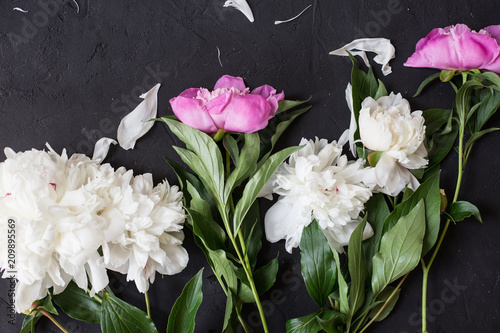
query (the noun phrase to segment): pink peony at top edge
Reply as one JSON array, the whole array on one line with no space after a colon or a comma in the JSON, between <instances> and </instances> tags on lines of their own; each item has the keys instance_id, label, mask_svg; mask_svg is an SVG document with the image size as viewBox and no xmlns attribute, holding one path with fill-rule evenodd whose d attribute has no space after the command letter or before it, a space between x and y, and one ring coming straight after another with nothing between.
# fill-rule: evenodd
<instances>
[{"instance_id":1,"label":"pink peony at top edge","mask_svg":"<svg viewBox=\"0 0 500 333\"><path fill-rule=\"evenodd\" d=\"M426 37L421 39L417 44L415 53L409 58L404 65L408 67L425 67L452 70L460 70L481 69L491 71L496 73L500 73L500 25L495 25L487 27L478 32L472 31L466 24L459 24L449 27L433 29Z\"/></svg>"},{"instance_id":2,"label":"pink peony at top edge","mask_svg":"<svg viewBox=\"0 0 500 333\"><path fill-rule=\"evenodd\" d=\"M276 90L267 84L250 91L245 85L242 78L224 75L216 83L213 91L203 88L189 88L176 97L170 100L173 111L180 121L192 127L200 130L208 134L216 133L220 129L230 132L252 133L262 129L267 126L269 119L273 118L278 108L278 102L284 99L284 93L276 94Z\"/></svg>"}]
</instances>

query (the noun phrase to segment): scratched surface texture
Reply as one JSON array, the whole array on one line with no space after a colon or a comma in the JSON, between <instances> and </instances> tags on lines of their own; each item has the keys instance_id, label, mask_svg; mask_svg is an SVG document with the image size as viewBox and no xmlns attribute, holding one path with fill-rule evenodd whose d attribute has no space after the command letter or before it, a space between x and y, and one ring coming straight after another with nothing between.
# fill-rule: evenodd
<instances>
[{"instance_id":1,"label":"scratched surface texture","mask_svg":"<svg viewBox=\"0 0 500 333\"><path fill-rule=\"evenodd\" d=\"M415 110L436 107L450 108L453 95L448 86L433 85L422 97L411 98L420 82L435 70L406 68L402 65L414 50L415 44L433 28L464 22L474 29L500 23L497 1L446 0L442 1L248 0L256 20L252 24L235 8L223 8L223 0L146 1L114 0L97 1L77 0L80 9L70 0L5 0L0 4L0 146L20 151L34 148L43 149L47 141L59 153L62 149L91 155L95 141L104 136L115 137L119 120L139 103L138 96L158 82L163 83L159 93L159 116L172 114L167 101L189 87L211 87L222 74L242 76L251 88L267 83L285 92L288 99L305 99L311 96L312 109L291 127L279 142L279 147L297 144L302 137L337 139L349 123L349 113L343 92L350 78L350 62L344 58L329 56L329 52L358 37L387 37L396 47L396 58L391 62L394 73L384 78L377 65L374 70L390 90L403 93ZM433 333L480 332L498 332L500 325L500 249L498 238L500 231L499 195L500 173L499 134L491 134L479 142L466 172L460 198L476 203L482 211L484 225L470 219L452 227L431 271L429 293L429 331ZM316 306L308 296L300 276L300 258L297 250L291 255L284 250L284 243L269 244L264 240L262 263L279 253L280 269L275 287L262 297L272 332L283 332L286 320L311 313ZM164 155L179 161L171 146L181 144L160 123L129 152L113 146L106 160L115 167L124 166L138 173L152 172L156 182L165 177L176 184L175 176L163 160ZM152 316L160 332L164 332L169 311L184 285L205 263L202 252L196 247L188 230L185 243L192 259L183 274L157 279L151 289ZM384 321L371 327L370 332L414 333L420 331L420 299L421 271L417 268L403 285L400 300L392 314ZM204 299L197 317L196 332L220 332L224 314L225 298L210 269L205 269L203 283ZM111 275L111 287L125 300L144 309L143 296L122 277ZM23 315L17 316L15 326L7 323L8 282L2 279L0 283L0 332L19 332ZM98 325L79 323L61 314L60 321L73 332L100 332ZM446 160L442 174L443 186L451 194L455 178L455 159ZM244 313L253 332L260 332L255 308L247 306ZM56 328L42 319L37 332L56 332ZM294 21L279 25L273 22L293 17L310 4L310 8ZM494 117L489 124L500 127L500 117ZM265 210L271 203L265 202L261 205ZM13 10L16 6L29 12Z\"/></svg>"}]
</instances>

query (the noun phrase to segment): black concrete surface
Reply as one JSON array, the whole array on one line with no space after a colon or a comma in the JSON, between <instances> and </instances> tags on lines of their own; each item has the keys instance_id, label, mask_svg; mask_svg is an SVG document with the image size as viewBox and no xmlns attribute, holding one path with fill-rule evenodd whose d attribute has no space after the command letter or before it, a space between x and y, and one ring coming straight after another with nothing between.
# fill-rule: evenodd
<instances>
[{"instance_id":1,"label":"black concrete surface","mask_svg":"<svg viewBox=\"0 0 500 333\"><path fill-rule=\"evenodd\" d=\"M337 139L349 123L349 113L344 97L344 89L350 78L350 61L327 54L357 37L385 37L391 39L396 49L396 57L391 63L394 73L384 78L378 66L374 70L390 90L403 93L415 110L438 107L449 108L453 97L451 87L434 84L422 97L411 98L422 80L436 71L403 67L403 63L413 53L415 44L433 28L464 22L476 30L489 25L500 24L498 4L495 0L393 1L249 0L256 22L250 23L238 10L223 7L224 1L188 0L180 1L78 0L79 12L72 1L3 0L0 4L0 148L10 147L17 152L33 148L43 149L47 141L56 151L67 150L91 155L95 141L104 136L115 137L120 119L137 105L139 95L158 82L163 83L159 93L159 116L172 114L167 101L189 87L211 87L222 74L242 76L251 88L267 83L285 92L287 99L305 99L311 96L313 108L290 128L279 142L279 148L297 144L302 137ZM475 203L482 212L484 225L471 219L452 226L430 274L429 301L429 333L498 332L500 316L500 247L498 243L500 224L498 209L500 177L499 133L484 137L476 146L464 178L461 198ZM264 241L262 263L280 253L278 280L273 289L262 297L269 319L271 332L284 332L285 320L311 313L315 308L301 280L298 250L290 256L284 249L284 243L270 244ZM162 157L178 160L171 146L180 142L158 123L150 133L138 142L135 150L125 151L118 147L112 147L106 161L117 167L133 168L136 174L152 172L156 181L166 177L174 184L177 180ZM153 318L160 332L165 332L167 315L183 286L206 262L188 230L185 243L191 258L188 266L181 275L158 278L150 290ZM403 285L400 300L390 317L368 330L377 333L420 333L421 271L417 268ZM224 314L225 298L208 266L203 281L204 299L197 317L196 332L220 332ZM14 326L8 322L8 280L0 280L0 332L19 332L23 316L16 316ZM131 283L126 283L123 277L112 274L112 286L123 299L144 309L144 300ZM455 178L455 159L451 158L443 165L442 186L452 194ZM79 323L63 315L59 320L73 332L100 332L99 325ZM244 314L254 332L260 332L254 307L246 306ZM301 17L289 23L274 26L274 21L292 18L309 4L313 5ZM42 319L36 332L57 332L56 327ZM489 124L499 127L500 118L496 115ZM21 7L29 12L13 11L13 7ZM262 202L263 209L270 206L270 202Z\"/></svg>"}]
</instances>

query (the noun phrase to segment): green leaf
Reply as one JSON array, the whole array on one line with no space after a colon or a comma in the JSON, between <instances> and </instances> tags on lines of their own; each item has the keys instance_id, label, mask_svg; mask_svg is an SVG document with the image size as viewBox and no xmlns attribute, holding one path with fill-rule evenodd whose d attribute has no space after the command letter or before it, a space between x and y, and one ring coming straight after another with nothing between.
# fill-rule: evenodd
<instances>
[{"instance_id":1,"label":"green leaf","mask_svg":"<svg viewBox=\"0 0 500 333\"><path fill-rule=\"evenodd\" d=\"M379 78L378 80L378 87L377 91L374 96L371 96L376 100L377 100L381 97L389 95L383 83Z\"/></svg>"},{"instance_id":2,"label":"green leaf","mask_svg":"<svg viewBox=\"0 0 500 333\"><path fill-rule=\"evenodd\" d=\"M311 107L308 107L292 111L286 114L280 115L279 117L275 117L270 120L268 124L265 128L258 132L261 142L261 153L259 157L258 168L260 168L267 160L271 153L277 141L282 134L297 117L308 111Z\"/></svg>"},{"instance_id":3,"label":"green leaf","mask_svg":"<svg viewBox=\"0 0 500 333\"><path fill-rule=\"evenodd\" d=\"M364 255L365 261L367 264L367 269L370 275L372 268L372 260L373 256L379 249L376 242L377 238L381 240L385 220L390 213L387 203L383 194L379 193L374 195L365 205L365 210L368 215L368 222L371 226L374 232L374 236L371 237L364 242L363 243ZM404 192L408 191L408 189Z\"/></svg>"},{"instance_id":4,"label":"green leaf","mask_svg":"<svg viewBox=\"0 0 500 333\"><path fill-rule=\"evenodd\" d=\"M235 139L230 135L226 135L223 139L223 145L225 149L229 152L230 156L233 161L234 165L237 166L239 165L239 152L238 145Z\"/></svg>"},{"instance_id":5,"label":"green leaf","mask_svg":"<svg viewBox=\"0 0 500 333\"><path fill-rule=\"evenodd\" d=\"M120 333L124 332L129 333L135 333L139 332L144 333L156 333L158 332L154 324L147 314L135 307L125 302L113 295L108 293L103 293L101 315L101 329L103 333Z\"/></svg>"},{"instance_id":6,"label":"green leaf","mask_svg":"<svg viewBox=\"0 0 500 333\"><path fill-rule=\"evenodd\" d=\"M348 248L348 266L351 279L349 302L348 327L350 327L350 322L352 317L363 304L365 296L365 280L368 274L366 264L363 255L362 244L363 238L363 234L366 224L367 214L365 217L353 232L350 238Z\"/></svg>"},{"instance_id":7,"label":"green leaf","mask_svg":"<svg viewBox=\"0 0 500 333\"><path fill-rule=\"evenodd\" d=\"M227 331L231 331L231 326L229 326L230 320L231 322L232 313L234 312L233 301L232 293L228 291L227 296L225 314L223 324L223 332L226 332L226 329L230 329Z\"/></svg>"},{"instance_id":8,"label":"green leaf","mask_svg":"<svg viewBox=\"0 0 500 333\"><path fill-rule=\"evenodd\" d=\"M271 156L262 166L250 179L244 189L242 197L236 206L233 219L233 231L236 235L241 225L247 213L264 186L274 173L279 166L289 155L298 150L302 147L289 147L278 152Z\"/></svg>"},{"instance_id":9,"label":"green leaf","mask_svg":"<svg viewBox=\"0 0 500 333\"><path fill-rule=\"evenodd\" d=\"M500 128L490 128L475 133L468 139L466 144L464 148L464 151L466 151L466 156L468 156L468 152L469 152L473 144L473 143L486 134L496 131L500 130Z\"/></svg>"},{"instance_id":10,"label":"green leaf","mask_svg":"<svg viewBox=\"0 0 500 333\"><path fill-rule=\"evenodd\" d=\"M369 318L374 318L384 305L389 298L394 292L394 294L382 311L376 318L375 321L381 321L387 317L393 309L396 303L399 298L400 293L400 289L396 289L395 287L391 286L387 286L379 295L376 302L374 304L376 305L372 309L369 315Z\"/></svg>"},{"instance_id":11,"label":"green leaf","mask_svg":"<svg viewBox=\"0 0 500 333\"><path fill-rule=\"evenodd\" d=\"M429 143L430 146L428 150L428 154L429 164L427 169L431 169L431 168L439 163L446 157L453 147L459 132L457 124L453 124L448 133L443 132L433 134Z\"/></svg>"},{"instance_id":12,"label":"green leaf","mask_svg":"<svg viewBox=\"0 0 500 333\"><path fill-rule=\"evenodd\" d=\"M289 320L286 323L286 333L316 333L322 330L322 326L320 324L317 320L317 316L322 312L318 311L306 316Z\"/></svg>"},{"instance_id":13,"label":"green leaf","mask_svg":"<svg viewBox=\"0 0 500 333\"><path fill-rule=\"evenodd\" d=\"M226 252L220 249L215 251L208 249L209 256L214 265L213 269L215 274L219 277L219 281L223 277L227 286L232 293L236 293L238 285L238 280L230 261L227 259Z\"/></svg>"},{"instance_id":14,"label":"green leaf","mask_svg":"<svg viewBox=\"0 0 500 333\"><path fill-rule=\"evenodd\" d=\"M328 333L344 333L342 328L346 321L346 316L339 312L332 310L326 310L318 315L317 318L318 323L321 325L322 329Z\"/></svg>"},{"instance_id":15,"label":"green leaf","mask_svg":"<svg viewBox=\"0 0 500 333\"><path fill-rule=\"evenodd\" d=\"M444 109L431 109L423 111L423 116L425 120L426 132L426 136L429 136L440 129L443 125L447 123L450 118L452 114L452 110Z\"/></svg>"},{"instance_id":16,"label":"green leaf","mask_svg":"<svg viewBox=\"0 0 500 333\"><path fill-rule=\"evenodd\" d=\"M338 253L334 248L330 245L331 250L334 255L335 260L337 269L337 277L339 288L338 293L339 291L340 311L340 312L344 314L348 314L349 312L348 290L348 286L342 274L342 271L340 267L340 261Z\"/></svg>"},{"instance_id":17,"label":"green leaf","mask_svg":"<svg viewBox=\"0 0 500 333\"><path fill-rule=\"evenodd\" d=\"M425 206L422 198L417 205L406 215L400 218L397 224L390 230L386 232L382 238L380 250L373 258L372 286L373 294L377 296L388 284L401 277L415 268L420 260L422 249L423 239L425 232Z\"/></svg>"},{"instance_id":18,"label":"green leaf","mask_svg":"<svg viewBox=\"0 0 500 333\"><path fill-rule=\"evenodd\" d=\"M63 292L52 297L54 301L66 314L75 319L86 322L93 323L100 323L101 303L96 298L92 297L85 291L80 288L72 281L71 281Z\"/></svg>"},{"instance_id":19,"label":"green leaf","mask_svg":"<svg viewBox=\"0 0 500 333\"><path fill-rule=\"evenodd\" d=\"M251 268L254 270L256 265L258 252L259 252L262 246L262 236L263 234L260 221L260 210L258 201L255 201L253 205L250 208L244 219L244 221L241 226L241 231L243 238L245 241L245 248L246 252L242 256L248 256Z\"/></svg>"},{"instance_id":20,"label":"green leaf","mask_svg":"<svg viewBox=\"0 0 500 333\"><path fill-rule=\"evenodd\" d=\"M448 208L446 212L448 217L454 222L459 222L464 220L464 219L474 215L478 221L482 222L481 216L479 210L476 206L469 202L465 201L458 201L451 204Z\"/></svg>"},{"instance_id":21,"label":"green leaf","mask_svg":"<svg viewBox=\"0 0 500 333\"><path fill-rule=\"evenodd\" d=\"M222 158L220 151L217 145L211 137L200 131L177 121L166 118L161 118L178 138L186 144L186 148L190 153L183 149L174 147L181 157L184 162L197 174L208 187L221 209L223 205L222 198L224 186L224 172Z\"/></svg>"},{"instance_id":22,"label":"green leaf","mask_svg":"<svg viewBox=\"0 0 500 333\"><path fill-rule=\"evenodd\" d=\"M186 181L186 187L190 197L191 198L189 204L185 206L190 208L204 215L208 218L213 219L212 214L211 206L201 195L198 190L190 181Z\"/></svg>"},{"instance_id":23,"label":"green leaf","mask_svg":"<svg viewBox=\"0 0 500 333\"><path fill-rule=\"evenodd\" d=\"M33 315L26 315L24 319L23 320L22 327L20 331L20 333L35 333L35 325L38 321L43 315L43 314L39 312L35 312L37 313Z\"/></svg>"},{"instance_id":24,"label":"green leaf","mask_svg":"<svg viewBox=\"0 0 500 333\"><path fill-rule=\"evenodd\" d=\"M238 186L241 182L252 174L256 170L258 157L260 152L260 141L258 133L245 133L244 138L245 143L239 156L239 163L227 179L224 191L224 202L228 202L227 201L234 187Z\"/></svg>"},{"instance_id":25,"label":"green leaf","mask_svg":"<svg viewBox=\"0 0 500 333\"><path fill-rule=\"evenodd\" d=\"M255 283L258 294L261 295L267 291L274 285L278 271L279 266L278 261L278 256L277 258L272 259L269 263L255 271L253 274L253 278ZM239 295L239 301L243 303L251 303L255 301L251 288L247 283L245 277L245 282L241 284Z\"/></svg>"},{"instance_id":26,"label":"green leaf","mask_svg":"<svg viewBox=\"0 0 500 333\"><path fill-rule=\"evenodd\" d=\"M291 100L283 100L279 102L278 103L278 108L276 112L276 115L289 110L293 108L303 104L310 101L312 97L311 97L308 99L303 101Z\"/></svg>"},{"instance_id":27,"label":"green leaf","mask_svg":"<svg viewBox=\"0 0 500 333\"><path fill-rule=\"evenodd\" d=\"M484 72L482 73L476 73L473 77L478 80L482 81L483 85L498 90L500 90L500 78L496 73L490 72Z\"/></svg>"},{"instance_id":28,"label":"green leaf","mask_svg":"<svg viewBox=\"0 0 500 333\"><path fill-rule=\"evenodd\" d=\"M435 80L440 77L440 72L438 72L434 74L425 79L420 85L413 97L417 97L422 91L426 86Z\"/></svg>"},{"instance_id":29,"label":"green leaf","mask_svg":"<svg viewBox=\"0 0 500 333\"><path fill-rule=\"evenodd\" d=\"M443 82L447 82L454 78L454 77L458 70L453 70L443 69L440 74L439 76L441 81Z\"/></svg>"},{"instance_id":30,"label":"green leaf","mask_svg":"<svg viewBox=\"0 0 500 333\"><path fill-rule=\"evenodd\" d=\"M384 152L380 151L373 151L369 153L367 157L368 162L371 167L375 167L379 161L382 156Z\"/></svg>"},{"instance_id":31,"label":"green leaf","mask_svg":"<svg viewBox=\"0 0 500 333\"><path fill-rule=\"evenodd\" d=\"M52 298L50 294L48 294L38 306L38 308L42 308L46 310L48 312L53 314L58 315L58 313L52 302ZM39 302L41 301L37 301L35 302Z\"/></svg>"},{"instance_id":32,"label":"green leaf","mask_svg":"<svg viewBox=\"0 0 500 333\"><path fill-rule=\"evenodd\" d=\"M327 241L323 233L315 221L304 228L300 242L301 256L301 271L307 290L311 297L320 307L324 306L336 282L336 267L334 258Z\"/></svg>"},{"instance_id":33,"label":"green leaf","mask_svg":"<svg viewBox=\"0 0 500 333\"><path fill-rule=\"evenodd\" d=\"M479 100L482 101L481 105L477 111L476 116L474 120L474 128L471 130L469 130L469 133L474 133L480 131L485 124L498 109L500 106L500 93L498 90L486 89L482 89L475 93L479 95Z\"/></svg>"},{"instance_id":34,"label":"green leaf","mask_svg":"<svg viewBox=\"0 0 500 333\"><path fill-rule=\"evenodd\" d=\"M191 217L193 225L193 230L194 234L200 238L206 248L212 250L225 249L224 242L226 238L226 235L223 229L212 219L210 215L202 214L192 209L186 208L187 211Z\"/></svg>"},{"instance_id":35,"label":"green leaf","mask_svg":"<svg viewBox=\"0 0 500 333\"><path fill-rule=\"evenodd\" d=\"M181 294L174 304L168 319L167 333L190 333L194 332L195 324L195 317L203 298L202 287L202 279L203 267L185 286Z\"/></svg>"},{"instance_id":36,"label":"green leaf","mask_svg":"<svg viewBox=\"0 0 500 333\"><path fill-rule=\"evenodd\" d=\"M383 234L397 223L402 216L406 215L423 199L425 203L425 234L423 244L422 257L432 248L436 241L439 233L440 223L440 214L441 196L439 188L439 173L435 173L424 182L418 188L408 199L397 205L393 212L389 215L384 223ZM376 235L376 240L379 244L381 235Z\"/></svg>"}]
</instances>

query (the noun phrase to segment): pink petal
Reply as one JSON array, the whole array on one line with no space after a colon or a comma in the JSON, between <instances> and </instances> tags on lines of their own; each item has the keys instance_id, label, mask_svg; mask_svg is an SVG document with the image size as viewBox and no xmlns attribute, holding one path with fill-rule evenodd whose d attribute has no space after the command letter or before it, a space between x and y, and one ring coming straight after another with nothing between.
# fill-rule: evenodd
<instances>
[{"instance_id":1,"label":"pink petal","mask_svg":"<svg viewBox=\"0 0 500 333\"><path fill-rule=\"evenodd\" d=\"M447 27L443 29L433 29L429 35L419 41L416 47L416 51L407 61L404 65L411 67L426 67L442 69L456 69L460 70L477 69L484 69L491 64L495 63L500 50L497 41L493 38L486 34L473 32L464 24L458 24L455 26ZM495 28L491 30L497 31Z\"/></svg>"},{"instance_id":2,"label":"pink petal","mask_svg":"<svg viewBox=\"0 0 500 333\"><path fill-rule=\"evenodd\" d=\"M488 33L496 40L499 45L500 43L500 25L494 25L484 28L484 30Z\"/></svg>"},{"instance_id":3,"label":"pink petal","mask_svg":"<svg viewBox=\"0 0 500 333\"><path fill-rule=\"evenodd\" d=\"M272 95L276 95L276 91L272 86L268 85L263 85L261 86L256 88L250 93L260 95L264 98L266 99Z\"/></svg>"},{"instance_id":4,"label":"pink petal","mask_svg":"<svg viewBox=\"0 0 500 333\"><path fill-rule=\"evenodd\" d=\"M233 93L230 91L217 97L212 99L205 103L204 107L212 119L215 125L218 129L223 128L226 121L227 114L226 109L227 105L231 102Z\"/></svg>"},{"instance_id":5,"label":"pink petal","mask_svg":"<svg viewBox=\"0 0 500 333\"><path fill-rule=\"evenodd\" d=\"M223 129L227 131L235 132L252 133L262 129L268 124L268 120L273 117L272 108L270 104L260 95L235 95L224 111L227 115Z\"/></svg>"},{"instance_id":6,"label":"pink petal","mask_svg":"<svg viewBox=\"0 0 500 333\"><path fill-rule=\"evenodd\" d=\"M206 110L203 106L203 101L198 99L192 98L187 98L183 96L183 93L177 97L171 99L170 102L172 109L174 113L179 119L183 123L192 127L200 130L206 133L213 133L217 132L217 128L214 123L212 119ZM191 92L186 91L189 95ZM187 90L193 90L192 88Z\"/></svg>"},{"instance_id":7,"label":"pink petal","mask_svg":"<svg viewBox=\"0 0 500 333\"><path fill-rule=\"evenodd\" d=\"M228 75L224 75L217 81L214 87L214 89L225 88L229 89L233 87L241 91L245 90L247 88L246 87L242 78L240 77L235 77Z\"/></svg>"}]
</instances>

